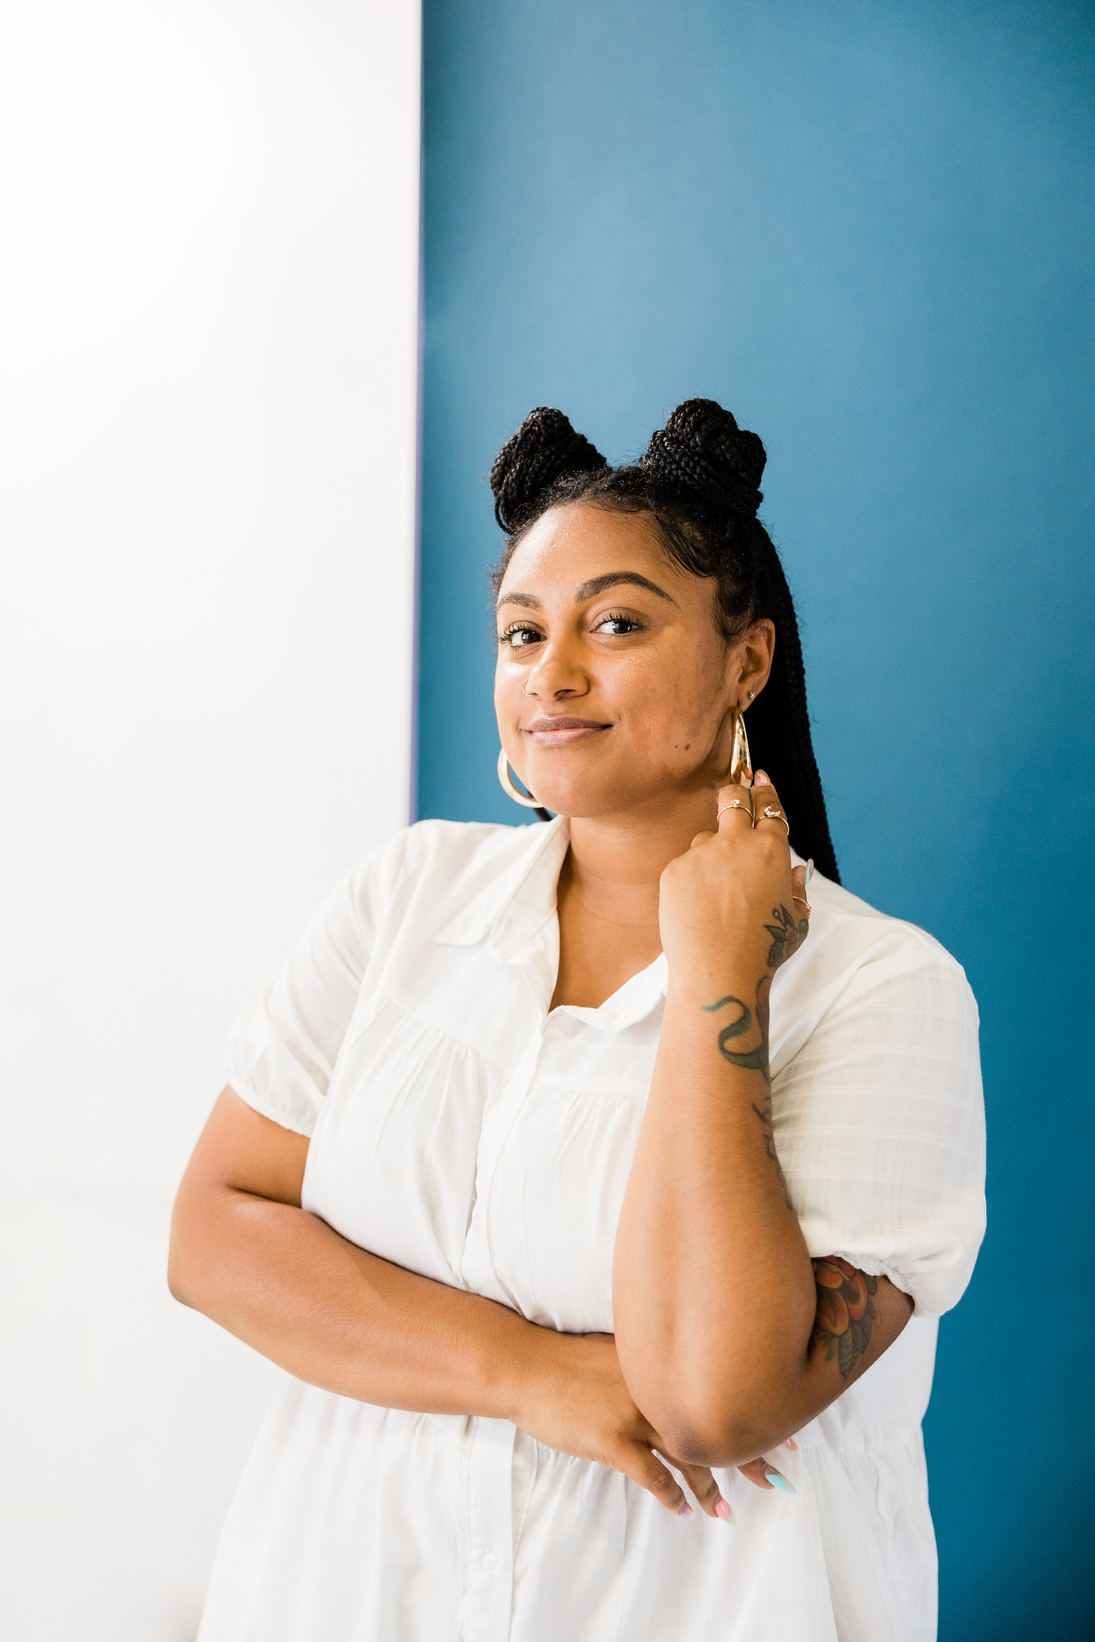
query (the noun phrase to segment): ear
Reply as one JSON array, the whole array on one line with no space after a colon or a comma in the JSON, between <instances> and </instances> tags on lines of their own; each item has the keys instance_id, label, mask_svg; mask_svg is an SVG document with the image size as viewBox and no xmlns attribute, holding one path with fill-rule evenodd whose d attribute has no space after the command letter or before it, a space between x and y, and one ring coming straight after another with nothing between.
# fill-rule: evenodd
<instances>
[{"instance_id":1,"label":"ear","mask_svg":"<svg viewBox=\"0 0 1095 1642\"><path fill-rule=\"evenodd\" d=\"M762 618L750 625L732 647L728 658L730 674L728 679L740 699L743 710L762 692L768 681L773 661L776 638L775 625L769 618Z\"/></svg>"}]
</instances>

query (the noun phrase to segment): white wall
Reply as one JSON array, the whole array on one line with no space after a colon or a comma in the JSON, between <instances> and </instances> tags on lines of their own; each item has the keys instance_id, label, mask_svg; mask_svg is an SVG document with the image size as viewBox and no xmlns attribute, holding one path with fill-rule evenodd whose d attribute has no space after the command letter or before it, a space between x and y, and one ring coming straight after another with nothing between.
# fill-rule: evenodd
<instances>
[{"instance_id":1,"label":"white wall","mask_svg":"<svg viewBox=\"0 0 1095 1642\"><path fill-rule=\"evenodd\" d=\"M224 1034L342 869L408 818L413 634L420 14L409 0L6 0L0 6L0 757L3 899L0 989L3 1125L0 1265L8 1288L0 1328L0 1446L6 1453L0 1533L0 1631L24 1642L182 1642L191 1635L219 1519L276 1371L165 1297L162 1276L169 1195L218 1087Z\"/></svg>"}]
</instances>

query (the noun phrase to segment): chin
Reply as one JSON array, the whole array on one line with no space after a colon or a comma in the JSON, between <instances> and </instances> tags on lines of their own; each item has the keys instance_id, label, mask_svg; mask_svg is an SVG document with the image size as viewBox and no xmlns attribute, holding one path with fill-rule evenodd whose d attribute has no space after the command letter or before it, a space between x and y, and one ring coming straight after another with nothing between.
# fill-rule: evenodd
<instances>
[{"instance_id":1,"label":"chin","mask_svg":"<svg viewBox=\"0 0 1095 1642\"><path fill-rule=\"evenodd\" d=\"M617 789L591 788L589 783L556 783L546 783L543 796L534 788L541 805L553 814L573 819L595 818L622 812L639 801L638 795Z\"/></svg>"}]
</instances>

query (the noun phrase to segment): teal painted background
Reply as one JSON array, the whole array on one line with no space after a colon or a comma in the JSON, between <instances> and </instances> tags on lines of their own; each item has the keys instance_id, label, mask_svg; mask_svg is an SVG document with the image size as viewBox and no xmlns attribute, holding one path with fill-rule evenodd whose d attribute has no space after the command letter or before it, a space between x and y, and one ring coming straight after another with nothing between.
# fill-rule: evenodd
<instances>
[{"instance_id":1,"label":"teal painted background","mask_svg":"<svg viewBox=\"0 0 1095 1642\"><path fill-rule=\"evenodd\" d=\"M762 514L780 546L801 613L818 753L845 883L874 903L929 928L963 961L980 1001L990 1141L990 1230L970 1292L944 1324L927 1436L941 1564L941 1642L1068 1642L1094 1634L1091 1377L1092 828L1095 698L1093 299L1095 264L1095 12L1090 5L836 0L426 0L425 346L418 813L464 819L525 819L496 786L486 568L500 550L486 480L493 454L533 404L558 404L613 460L636 453L682 397L717 397L763 437L770 455Z\"/></svg>"}]
</instances>

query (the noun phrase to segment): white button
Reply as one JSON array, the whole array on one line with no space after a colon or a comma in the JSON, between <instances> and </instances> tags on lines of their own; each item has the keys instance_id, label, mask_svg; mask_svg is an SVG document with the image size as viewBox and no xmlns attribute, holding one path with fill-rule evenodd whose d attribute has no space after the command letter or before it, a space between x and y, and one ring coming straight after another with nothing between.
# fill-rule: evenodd
<instances>
[{"instance_id":1,"label":"white button","mask_svg":"<svg viewBox=\"0 0 1095 1642\"><path fill-rule=\"evenodd\" d=\"M483 1556L482 1561L482 1565L487 1572L494 1572L499 1566L499 1556L493 1551L487 1551Z\"/></svg>"}]
</instances>

